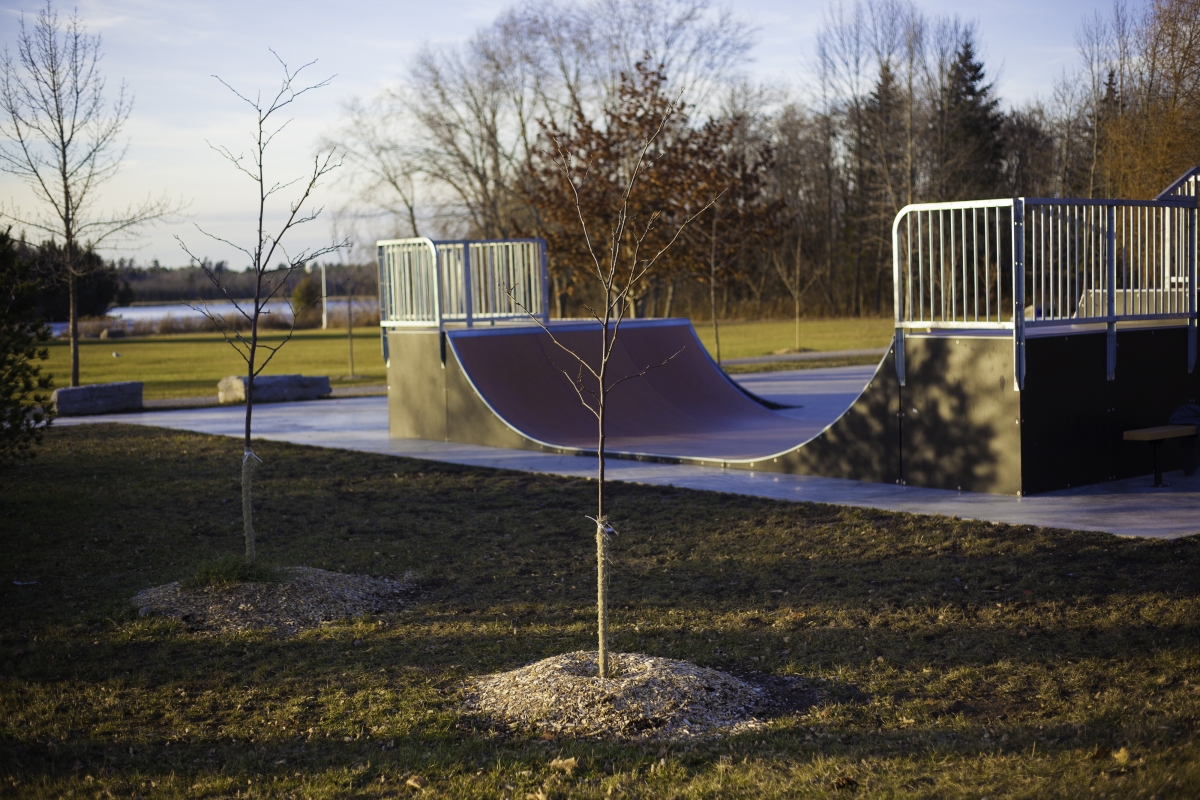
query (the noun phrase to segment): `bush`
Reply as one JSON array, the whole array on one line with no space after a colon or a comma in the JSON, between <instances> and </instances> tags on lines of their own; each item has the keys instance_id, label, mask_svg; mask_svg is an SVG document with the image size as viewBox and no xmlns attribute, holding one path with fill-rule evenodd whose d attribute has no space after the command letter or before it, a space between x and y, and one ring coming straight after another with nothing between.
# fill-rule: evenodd
<instances>
[{"instance_id":1,"label":"bush","mask_svg":"<svg viewBox=\"0 0 1200 800\"><path fill-rule=\"evenodd\" d=\"M296 286L292 293L291 304L297 328L305 328L314 327L320 323L322 310L321 305L321 283L319 274L315 271L303 278Z\"/></svg>"},{"instance_id":2,"label":"bush","mask_svg":"<svg viewBox=\"0 0 1200 800\"><path fill-rule=\"evenodd\" d=\"M182 587L190 591L209 587L225 587L240 583L263 583L280 581L281 577L277 569L254 563L247 562L244 558L236 556L226 556L204 563L190 576L182 581Z\"/></svg>"}]
</instances>

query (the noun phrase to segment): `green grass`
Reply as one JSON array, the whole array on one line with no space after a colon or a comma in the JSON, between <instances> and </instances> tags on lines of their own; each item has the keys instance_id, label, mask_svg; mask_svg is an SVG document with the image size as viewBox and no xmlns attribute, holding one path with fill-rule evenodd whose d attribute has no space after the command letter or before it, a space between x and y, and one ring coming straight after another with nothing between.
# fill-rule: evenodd
<instances>
[{"instance_id":1,"label":"green grass","mask_svg":"<svg viewBox=\"0 0 1200 800\"><path fill-rule=\"evenodd\" d=\"M225 587L240 583L259 583L274 582L280 580L279 572L275 569L260 563L248 563L243 556L224 555L203 563L189 576L182 581L182 588L192 590L208 587Z\"/></svg>"},{"instance_id":2,"label":"green grass","mask_svg":"<svg viewBox=\"0 0 1200 800\"><path fill-rule=\"evenodd\" d=\"M728 374L733 375L740 374L798 370L803 369L820 369L838 367L876 365L880 362L882 356L850 356L852 357L824 358L813 361L775 361L763 363L728 365L724 363L723 370Z\"/></svg>"},{"instance_id":3,"label":"green grass","mask_svg":"<svg viewBox=\"0 0 1200 800\"><path fill-rule=\"evenodd\" d=\"M894 332L894 321L889 318L847 318L833 319L801 320L801 350L832 351L886 347ZM723 322L719 325L722 359L729 359L767 355L794 348L795 340L794 321L773 321ZM710 352L715 354L711 322L698 321L693 323L698 335Z\"/></svg>"},{"instance_id":4,"label":"green grass","mask_svg":"<svg viewBox=\"0 0 1200 800\"><path fill-rule=\"evenodd\" d=\"M80 379L83 384L122 381L143 381L145 399L216 395L217 382L224 377L245 372L244 361L218 333L195 333L112 340L85 339L80 341ZM348 371L348 348L345 330L301 330L281 349L264 374L302 373L309 375L328 375L335 386L356 383L381 383L386 380L378 328L355 328L355 370L358 380L351 382L344 379ZM69 385L69 343L65 340L53 340L49 346L49 358L44 369L54 375L56 386ZM273 344L283 339L280 331L267 331L262 339Z\"/></svg>"},{"instance_id":5,"label":"green grass","mask_svg":"<svg viewBox=\"0 0 1200 800\"><path fill-rule=\"evenodd\" d=\"M267 442L256 445L265 462L256 475L258 550L263 561L389 576L414 571L420 590L408 610L378 618L353 619L287 639L261 633L201 634L164 618L138 618L128 602L138 590L188 576L206 561L242 550L238 484L241 447L234 439L108 424L52 429L36 461L4 475L0 602L0 793L26 797L406 797L408 775L430 781L422 796L468 798L546 796L594 798L809 797L903 798L1188 797L1200 796L1200 586L1200 540L1144 540L633 485L614 485L614 649L685 659L738 674L798 675L820 694L818 704L759 733L694 744L645 745L537 739L496 730L458 712L461 681L593 644L594 552L588 520L594 483ZM576 774L554 776L548 762L557 756L580 759Z\"/></svg>"},{"instance_id":6,"label":"green grass","mask_svg":"<svg viewBox=\"0 0 1200 800\"><path fill-rule=\"evenodd\" d=\"M215 395L217 382L228 375L241 374L245 364L219 334L198 333L115 340L83 339L80 344L80 379L83 384L122 381L143 381L145 399L155 399ZM355 328L355 382L344 379L348 369L345 331L300 330L273 360L264 374L298 373L329 376L333 385L384 383L386 377L377 328ZM839 319L802 322L802 347L814 350L843 350L885 346L892 335L892 321L875 319ZM793 322L724 322L721 327L723 359L765 355L793 346ZM54 376L56 387L69 384L69 344L63 339L49 343L50 357L44 369ZM702 322L695 325L704 346L713 351L711 325ZM280 332L268 331L262 339L275 344L283 337ZM844 365L827 361L813 366ZM762 366L751 371L766 371Z\"/></svg>"}]
</instances>

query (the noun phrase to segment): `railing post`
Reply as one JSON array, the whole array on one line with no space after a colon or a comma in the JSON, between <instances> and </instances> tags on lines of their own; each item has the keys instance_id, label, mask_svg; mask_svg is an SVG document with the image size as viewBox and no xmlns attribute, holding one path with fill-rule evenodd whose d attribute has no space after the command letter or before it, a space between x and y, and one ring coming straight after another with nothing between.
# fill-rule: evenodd
<instances>
[{"instance_id":1,"label":"railing post","mask_svg":"<svg viewBox=\"0 0 1200 800\"><path fill-rule=\"evenodd\" d=\"M547 249L545 239L537 239L540 256L542 308L542 316L543 324L548 325L550 320L549 303L549 289L548 266Z\"/></svg>"},{"instance_id":2,"label":"railing post","mask_svg":"<svg viewBox=\"0 0 1200 800\"><path fill-rule=\"evenodd\" d=\"M470 257L470 243L464 241L463 246L463 282L464 288L463 292L465 311L465 321L467 329L473 327L473 296L472 277Z\"/></svg>"},{"instance_id":3,"label":"railing post","mask_svg":"<svg viewBox=\"0 0 1200 800\"><path fill-rule=\"evenodd\" d=\"M1025 378L1025 331L1024 320L1025 300L1024 199L1016 196L1013 200L1012 213L1013 293L1013 323L1014 391L1023 391Z\"/></svg>"},{"instance_id":4,"label":"railing post","mask_svg":"<svg viewBox=\"0 0 1200 800\"><path fill-rule=\"evenodd\" d=\"M1197 211L1196 207L1187 208L1187 254L1188 276L1187 288L1188 296L1188 370L1189 374L1194 372L1197 359L1197 310L1196 306L1197 290L1196 282L1197 274L1196 266L1197 216Z\"/></svg>"},{"instance_id":5,"label":"railing post","mask_svg":"<svg viewBox=\"0 0 1200 800\"><path fill-rule=\"evenodd\" d=\"M1107 381L1115 381L1115 372L1117 352L1116 345L1116 311L1115 307L1116 275L1116 240L1115 235L1116 217L1114 205L1106 205L1106 212L1107 241L1106 248L1106 277L1107 319Z\"/></svg>"},{"instance_id":6,"label":"railing post","mask_svg":"<svg viewBox=\"0 0 1200 800\"><path fill-rule=\"evenodd\" d=\"M380 293L381 335L381 349L385 366L389 366L389 354L387 336L387 327L381 324L390 320L392 310L391 287L391 281L387 273L385 247L378 244L377 251Z\"/></svg>"},{"instance_id":7,"label":"railing post","mask_svg":"<svg viewBox=\"0 0 1200 800\"><path fill-rule=\"evenodd\" d=\"M439 333L443 330L443 320L442 297L443 293L442 280L442 274L439 251L436 245L430 241L429 246L432 257L432 261L433 279L432 284L434 291L434 307L435 319Z\"/></svg>"},{"instance_id":8,"label":"railing post","mask_svg":"<svg viewBox=\"0 0 1200 800\"><path fill-rule=\"evenodd\" d=\"M901 324L905 319L907 314L901 303L901 272L899 224L903 214L896 217L893 223L892 236L894 307L895 326L894 345L894 357L895 367L898 383L903 388L906 384L906 376L904 356L904 330Z\"/></svg>"}]
</instances>

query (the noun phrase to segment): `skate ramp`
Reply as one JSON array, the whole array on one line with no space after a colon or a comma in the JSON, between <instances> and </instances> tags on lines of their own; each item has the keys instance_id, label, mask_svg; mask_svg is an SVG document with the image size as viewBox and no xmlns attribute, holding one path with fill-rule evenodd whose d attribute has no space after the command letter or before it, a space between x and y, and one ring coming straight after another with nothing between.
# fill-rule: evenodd
<instances>
[{"instance_id":1,"label":"skate ramp","mask_svg":"<svg viewBox=\"0 0 1200 800\"><path fill-rule=\"evenodd\" d=\"M714 364L686 319L626 322L621 326L608 367L609 392L606 413L606 449L614 454L709 461L751 461L773 456L815 437L825 428L828 420L798 419L783 410L775 410L734 383ZM581 355L595 368L599 360L600 337L596 325L555 325L552 335L539 329L493 329L448 331L447 337L457 363L479 399L513 431L537 443L555 448L595 450L597 442L597 421L565 374L580 376L579 364L564 348ZM596 380L583 371L583 399L595 407Z\"/></svg>"}]
</instances>

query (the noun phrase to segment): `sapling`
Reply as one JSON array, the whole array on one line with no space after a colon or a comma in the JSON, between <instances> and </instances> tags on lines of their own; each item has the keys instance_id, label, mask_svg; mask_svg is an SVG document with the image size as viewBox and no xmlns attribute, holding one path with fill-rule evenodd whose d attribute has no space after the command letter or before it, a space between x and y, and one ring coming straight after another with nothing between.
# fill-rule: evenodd
<instances>
[{"instance_id":1,"label":"sapling","mask_svg":"<svg viewBox=\"0 0 1200 800\"><path fill-rule=\"evenodd\" d=\"M608 624L609 550L614 529L608 518L605 493L606 431L609 394L623 382L645 375L649 370L669 363L678 352L658 364L650 364L635 373L614 377L609 368L620 327L638 287L690 223L712 205L716 198L675 224L674 231L651 246L649 242L664 220L660 210L638 220L631 212L631 202L652 161L649 155L678 106L675 102L667 105L658 124L631 154L625 176L617 181L618 195L609 223L607 246L597 244L581 195L589 178L588 164L581 172L571 151L571 143L550 137L558 154L551 157L561 174L577 217L589 260L586 271L592 278L601 300L597 309L585 304L586 311L598 325L599 349L593 361L560 340L540 318L530 312L530 316L546 332L557 348L570 357L574 369L554 366L568 379L582 405L590 411L597 422L597 515L588 517L595 525L597 576L598 672L601 678L610 678L612 668L608 646ZM510 286L509 295L516 298Z\"/></svg>"},{"instance_id":2,"label":"sapling","mask_svg":"<svg viewBox=\"0 0 1200 800\"><path fill-rule=\"evenodd\" d=\"M271 312L269 306L280 294L291 275L322 256L346 246L343 242L289 254L282 243L285 236L296 227L316 220L322 208L304 208L322 178L341 164L335 150L317 151L309 174L283 183L268 179L264 165L269 146L289 121L276 122L281 111L305 93L328 85L333 77L305 86L297 86L297 78L313 61L293 71L272 51L284 71L279 90L264 103L261 93L250 98L217 76L213 77L254 110L255 120L250 159L223 146L208 145L255 184L257 191L256 235L252 247L243 247L197 227L203 235L241 251L249 260L255 279L253 296L249 301L236 299L222 280L222 273L208 266L208 261L197 258L181 239L180 244L237 311L232 320L209 310L206 304L195 308L209 319L246 363L244 449L241 470L242 509L246 561L253 562L256 556L251 487L252 473L261 460L253 451L251 439L255 380L294 333L295 314L282 340L274 344L260 340L259 328L262 318ZM296 184L301 187L287 205L283 222L268 230L269 200L276 194ZM278 259L280 264L274 269L269 266Z\"/></svg>"}]
</instances>

